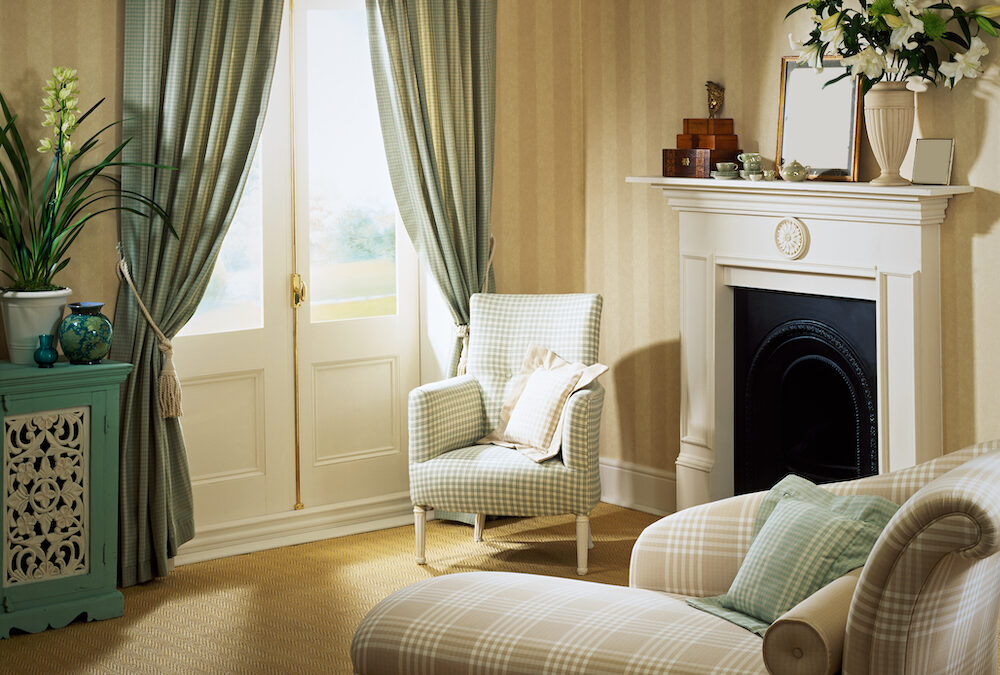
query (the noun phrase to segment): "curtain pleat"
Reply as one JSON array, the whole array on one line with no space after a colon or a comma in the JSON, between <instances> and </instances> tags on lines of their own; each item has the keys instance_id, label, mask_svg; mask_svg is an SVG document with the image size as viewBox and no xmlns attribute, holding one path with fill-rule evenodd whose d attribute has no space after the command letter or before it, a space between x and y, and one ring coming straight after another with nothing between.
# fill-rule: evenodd
<instances>
[{"instance_id":1,"label":"curtain pleat","mask_svg":"<svg viewBox=\"0 0 1000 675\"><path fill-rule=\"evenodd\" d=\"M176 171L125 168L122 175L123 188L152 196L167 210L178 236L174 237L158 218L122 213L122 249L138 291L154 320L167 337L172 339L192 316L207 287L221 244L237 207L261 130L277 51L283 0L125 0L124 138L133 138L124 153L125 160L175 166ZM111 357L135 365L122 395L119 561L119 583L124 587L165 575L178 547L194 536L192 493L182 429L178 418L161 419L157 402L157 380L164 360L154 335L126 284L120 285Z\"/></svg>"},{"instance_id":2,"label":"curtain pleat","mask_svg":"<svg viewBox=\"0 0 1000 675\"><path fill-rule=\"evenodd\" d=\"M494 281L489 264L495 104L496 0L367 0L370 46L385 150L396 200L406 230L445 297L460 336L469 319L469 296L482 290L493 291ZM452 376L458 371L461 340L458 336L449 371Z\"/></svg>"}]
</instances>

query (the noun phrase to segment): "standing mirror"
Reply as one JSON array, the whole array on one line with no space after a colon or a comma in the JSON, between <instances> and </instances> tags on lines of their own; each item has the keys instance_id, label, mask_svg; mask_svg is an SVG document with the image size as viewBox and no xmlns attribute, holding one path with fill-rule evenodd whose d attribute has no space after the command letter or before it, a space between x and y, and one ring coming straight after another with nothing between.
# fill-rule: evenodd
<instances>
[{"instance_id":1,"label":"standing mirror","mask_svg":"<svg viewBox=\"0 0 1000 675\"><path fill-rule=\"evenodd\" d=\"M782 58L776 161L779 168L789 161L796 160L803 165L812 167L811 176L821 180L856 181L858 172L859 143L862 93L859 78L847 76L831 84L825 84L847 73L839 58L825 58L822 73L811 67L797 62L795 56Z\"/></svg>"}]
</instances>

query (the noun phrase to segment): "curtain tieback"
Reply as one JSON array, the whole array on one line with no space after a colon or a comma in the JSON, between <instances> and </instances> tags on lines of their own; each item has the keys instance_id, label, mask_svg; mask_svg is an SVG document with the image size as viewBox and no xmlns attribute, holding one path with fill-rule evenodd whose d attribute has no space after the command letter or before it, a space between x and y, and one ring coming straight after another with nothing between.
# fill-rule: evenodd
<instances>
[{"instance_id":1,"label":"curtain tieback","mask_svg":"<svg viewBox=\"0 0 1000 675\"><path fill-rule=\"evenodd\" d=\"M118 268L119 274L129 286L145 319L157 337L159 351L163 354L164 359L158 381L158 395L161 418L175 418L183 416L181 386L173 362L173 351L171 341L166 337L155 323L143 302L133 282L123 253L119 248L120 257Z\"/></svg>"},{"instance_id":2,"label":"curtain tieback","mask_svg":"<svg viewBox=\"0 0 1000 675\"><path fill-rule=\"evenodd\" d=\"M456 374L458 376L466 374L469 338L469 328L468 324L456 325L456 338L462 340L462 347Z\"/></svg>"}]
</instances>

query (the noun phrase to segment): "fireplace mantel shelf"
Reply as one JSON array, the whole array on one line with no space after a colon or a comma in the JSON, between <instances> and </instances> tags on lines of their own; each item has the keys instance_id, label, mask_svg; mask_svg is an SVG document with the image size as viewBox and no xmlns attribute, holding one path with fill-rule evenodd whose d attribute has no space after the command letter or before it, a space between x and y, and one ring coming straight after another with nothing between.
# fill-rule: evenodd
<instances>
[{"instance_id":1,"label":"fireplace mantel shelf","mask_svg":"<svg viewBox=\"0 0 1000 675\"><path fill-rule=\"evenodd\" d=\"M626 182L660 191L677 215L679 238L681 390L680 445L676 466L678 509L732 495L734 451L733 289L739 287L875 301L876 371L879 471L895 470L941 455L941 420L940 229L951 197L973 192L970 185L885 187L864 183L809 181L799 183L653 177L628 177ZM805 243L796 251L784 251L779 247L790 216Z\"/></svg>"},{"instance_id":2,"label":"fireplace mantel shelf","mask_svg":"<svg viewBox=\"0 0 1000 675\"><path fill-rule=\"evenodd\" d=\"M641 176L625 178L627 183L642 184L662 190L675 210L684 211L770 215L786 214L792 204L800 215L821 215L826 219L856 221L862 217L869 222L916 225L939 224L944 221L944 212L949 199L955 195L973 192L974 187L966 185L931 185L881 186L859 182L807 181L803 182L728 180Z\"/></svg>"}]
</instances>

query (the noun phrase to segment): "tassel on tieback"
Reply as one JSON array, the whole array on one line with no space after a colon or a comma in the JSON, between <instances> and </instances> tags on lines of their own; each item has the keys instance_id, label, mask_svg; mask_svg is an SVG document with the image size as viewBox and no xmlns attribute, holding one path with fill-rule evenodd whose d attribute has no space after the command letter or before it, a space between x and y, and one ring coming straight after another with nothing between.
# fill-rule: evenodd
<instances>
[{"instance_id":1,"label":"tassel on tieback","mask_svg":"<svg viewBox=\"0 0 1000 675\"><path fill-rule=\"evenodd\" d=\"M159 349L165 358L158 380L158 395L161 418L176 418L183 415L182 404L181 384L173 364L173 355L172 344L169 340L157 342Z\"/></svg>"}]
</instances>

